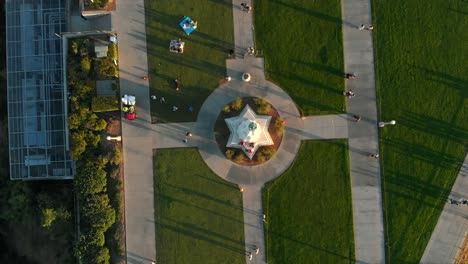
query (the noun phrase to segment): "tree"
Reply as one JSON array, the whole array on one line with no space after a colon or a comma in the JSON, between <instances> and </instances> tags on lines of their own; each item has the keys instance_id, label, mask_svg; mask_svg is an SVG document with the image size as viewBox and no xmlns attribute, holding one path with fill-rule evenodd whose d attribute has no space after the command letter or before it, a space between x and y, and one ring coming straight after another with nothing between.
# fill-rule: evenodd
<instances>
[{"instance_id":1,"label":"tree","mask_svg":"<svg viewBox=\"0 0 468 264\"><path fill-rule=\"evenodd\" d=\"M28 216L31 211L31 196L32 196L30 188L23 182L15 182L10 181L6 182L7 188L5 188L3 192L0 193L1 201L6 201L0 204L0 219L6 220L12 222L18 221L16 222L22 221L23 218Z\"/></svg>"},{"instance_id":2,"label":"tree","mask_svg":"<svg viewBox=\"0 0 468 264\"><path fill-rule=\"evenodd\" d=\"M101 135L88 130L86 134L86 142L94 147L96 147L98 145L101 140Z\"/></svg>"},{"instance_id":3,"label":"tree","mask_svg":"<svg viewBox=\"0 0 468 264\"><path fill-rule=\"evenodd\" d=\"M71 133L71 149L70 154L73 160L79 160L81 156L86 149L88 143L85 140L86 135L86 131L76 131Z\"/></svg>"},{"instance_id":4,"label":"tree","mask_svg":"<svg viewBox=\"0 0 468 264\"><path fill-rule=\"evenodd\" d=\"M86 201L82 209L83 216L86 217L87 222L93 227L105 231L111 226L115 223L115 210L111 207L109 203L109 199L107 194L95 194L93 195L89 195L86 199Z\"/></svg>"},{"instance_id":5,"label":"tree","mask_svg":"<svg viewBox=\"0 0 468 264\"><path fill-rule=\"evenodd\" d=\"M102 169L97 167L93 164L89 162L82 167L78 173L75 178L75 186L78 192L84 197L89 195L98 193L102 192L107 184L106 172Z\"/></svg>"},{"instance_id":6,"label":"tree","mask_svg":"<svg viewBox=\"0 0 468 264\"><path fill-rule=\"evenodd\" d=\"M105 240L104 231L96 229L91 229L87 231L82 233L79 238L75 248L75 255L79 256L80 257L86 257L89 251L93 250L96 248L103 247L105 242Z\"/></svg>"},{"instance_id":7,"label":"tree","mask_svg":"<svg viewBox=\"0 0 468 264\"><path fill-rule=\"evenodd\" d=\"M110 259L109 249L106 247L101 247L91 251L87 258L88 262L89 263L104 264L108 264Z\"/></svg>"},{"instance_id":8,"label":"tree","mask_svg":"<svg viewBox=\"0 0 468 264\"><path fill-rule=\"evenodd\" d=\"M82 121L83 121L79 113L74 112L70 114L68 118L68 124L70 129L73 130L77 129L82 125Z\"/></svg>"}]
</instances>

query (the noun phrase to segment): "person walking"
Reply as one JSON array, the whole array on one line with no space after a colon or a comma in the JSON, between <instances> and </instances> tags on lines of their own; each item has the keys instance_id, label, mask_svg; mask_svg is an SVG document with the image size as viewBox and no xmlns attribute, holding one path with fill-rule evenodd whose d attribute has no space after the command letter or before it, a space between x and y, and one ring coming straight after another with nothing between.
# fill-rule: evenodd
<instances>
[{"instance_id":1,"label":"person walking","mask_svg":"<svg viewBox=\"0 0 468 264\"><path fill-rule=\"evenodd\" d=\"M365 24L361 24L361 27L360 25L358 29L360 30L364 30L365 28Z\"/></svg>"},{"instance_id":2,"label":"person walking","mask_svg":"<svg viewBox=\"0 0 468 264\"><path fill-rule=\"evenodd\" d=\"M354 117L356 123L360 121L361 119L362 118L358 115L354 115L353 117Z\"/></svg>"},{"instance_id":3,"label":"person walking","mask_svg":"<svg viewBox=\"0 0 468 264\"><path fill-rule=\"evenodd\" d=\"M192 133L188 132L186 133L186 137L192 137Z\"/></svg>"},{"instance_id":4,"label":"person walking","mask_svg":"<svg viewBox=\"0 0 468 264\"><path fill-rule=\"evenodd\" d=\"M258 256L259 252L259 249L256 245L255 247L255 252Z\"/></svg>"},{"instance_id":5,"label":"person walking","mask_svg":"<svg viewBox=\"0 0 468 264\"><path fill-rule=\"evenodd\" d=\"M346 73L345 76L346 79L355 79L357 76L358 75L354 72L350 73Z\"/></svg>"},{"instance_id":6,"label":"person walking","mask_svg":"<svg viewBox=\"0 0 468 264\"><path fill-rule=\"evenodd\" d=\"M379 158L379 154L377 153L375 154L370 154L369 157L377 159Z\"/></svg>"},{"instance_id":7,"label":"person walking","mask_svg":"<svg viewBox=\"0 0 468 264\"><path fill-rule=\"evenodd\" d=\"M366 29L371 31L375 28L374 27L373 25L369 25Z\"/></svg>"},{"instance_id":8,"label":"person walking","mask_svg":"<svg viewBox=\"0 0 468 264\"><path fill-rule=\"evenodd\" d=\"M347 97L348 98L354 97L355 96L354 92L350 89L348 91L343 93L343 95Z\"/></svg>"}]
</instances>

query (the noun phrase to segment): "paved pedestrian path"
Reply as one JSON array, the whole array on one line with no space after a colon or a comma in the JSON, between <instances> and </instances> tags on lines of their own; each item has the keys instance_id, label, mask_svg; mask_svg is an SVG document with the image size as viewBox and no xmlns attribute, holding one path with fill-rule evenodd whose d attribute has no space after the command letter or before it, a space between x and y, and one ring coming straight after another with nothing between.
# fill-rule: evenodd
<instances>
[{"instance_id":1,"label":"paved pedestrian path","mask_svg":"<svg viewBox=\"0 0 468 264\"><path fill-rule=\"evenodd\" d=\"M121 95L126 94L136 95L137 101L137 119L132 121L122 119L122 125L124 168L126 243L126 251L127 263L149 263L156 258L154 204L152 148L148 147L153 144L153 135L151 122L148 81L143 80L143 76L147 75L147 58L144 7L144 0L120 0L116 9L112 14L112 28L117 32L119 40L119 62Z\"/></svg>"},{"instance_id":2,"label":"paved pedestrian path","mask_svg":"<svg viewBox=\"0 0 468 264\"><path fill-rule=\"evenodd\" d=\"M458 205L446 203L442 212L421 260L421 263L428 264L436 263L441 264L448 264L454 263L461 246L464 238L468 235L468 205ZM463 198L468 199L468 155L467 155L462 166L450 193L449 198L456 200Z\"/></svg>"},{"instance_id":3,"label":"paved pedestrian path","mask_svg":"<svg viewBox=\"0 0 468 264\"><path fill-rule=\"evenodd\" d=\"M371 7L370 0L342 0L343 36L345 64L345 72L355 72L359 75L355 80L346 80L346 89L352 89L356 96L347 100L347 110L350 115L357 115L361 117L361 121L357 123L352 121L348 122L349 128L350 169L351 177L353 213L355 248L355 255L357 263L385 263L383 212L380 169L379 159L368 158L370 153L378 153L378 135L375 82L373 52L372 31L357 29L362 24L371 24Z\"/></svg>"}]
</instances>

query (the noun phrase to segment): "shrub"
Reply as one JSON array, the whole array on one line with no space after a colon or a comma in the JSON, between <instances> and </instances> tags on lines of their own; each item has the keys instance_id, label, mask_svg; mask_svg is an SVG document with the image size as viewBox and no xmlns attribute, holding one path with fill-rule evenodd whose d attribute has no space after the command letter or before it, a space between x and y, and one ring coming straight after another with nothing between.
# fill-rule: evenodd
<instances>
[{"instance_id":1,"label":"shrub","mask_svg":"<svg viewBox=\"0 0 468 264\"><path fill-rule=\"evenodd\" d=\"M270 159L275 154L276 150L274 147L270 146L263 146L265 147L260 147L255 156L256 160L261 163L266 161Z\"/></svg>"},{"instance_id":2,"label":"shrub","mask_svg":"<svg viewBox=\"0 0 468 264\"><path fill-rule=\"evenodd\" d=\"M265 163L263 162L267 161L267 159L262 153L258 152L257 152L255 156L255 159L260 163Z\"/></svg>"},{"instance_id":3,"label":"shrub","mask_svg":"<svg viewBox=\"0 0 468 264\"><path fill-rule=\"evenodd\" d=\"M119 175L120 170L119 167L113 167L110 171L109 176L114 179L117 179Z\"/></svg>"},{"instance_id":4,"label":"shrub","mask_svg":"<svg viewBox=\"0 0 468 264\"><path fill-rule=\"evenodd\" d=\"M254 103L258 106L262 106L263 105L268 104L267 101L262 98L257 98L257 97L253 99Z\"/></svg>"},{"instance_id":5,"label":"shrub","mask_svg":"<svg viewBox=\"0 0 468 264\"><path fill-rule=\"evenodd\" d=\"M71 46L70 44L72 54L74 55L78 55L79 48L79 44L77 40L71 40Z\"/></svg>"},{"instance_id":6,"label":"shrub","mask_svg":"<svg viewBox=\"0 0 468 264\"><path fill-rule=\"evenodd\" d=\"M81 58L81 62L80 64L82 72L85 77L88 76L89 73L91 68L91 61L88 56Z\"/></svg>"},{"instance_id":7,"label":"shrub","mask_svg":"<svg viewBox=\"0 0 468 264\"><path fill-rule=\"evenodd\" d=\"M115 43L110 43L108 47L108 55L107 53L108 58L112 59L113 60L115 59L116 60L118 59L118 55L117 46Z\"/></svg>"},{"instance_id":8,"label":"shrub","mask_svg":"<svg viewBox=\"0 0 468 264\"><path fill-rule=\"evenodd\" d=\"M261 115L266 115L270 113L271 111L271 105L267 103L267 104L262 105L257 108L257 113Z\"/></svg>"},{"instance_id":9,"label":"shrub","mask_svg":"<svg viewBox=\"0 0 468 264\"><path fill-rule=\"evenodd\" d=\"M119 148L117 147L115 147L113 153L110 152L109 159L110 163L118 166L119 165L120 165L122 158L122 154Z\"/></svg>"},{"instance_id":10,"label":"shrub","mask_svg":"<svg viewBox=\"0 0 468 264\"><path fill-rule=\"evenodd\" d=\"M93 112L106 112L119 110L119 102L115 96L101 96L97 97L93 97L92 100L91 104L91 108Z\"/></svg>"},{"instance_id":11,"label":"shrub","mask_svg":"<svg viewBox=\"0 0 468 264\"><path fill-rule=\"evenodd\" d=\"M245 156L243 152L240 152L238 153L234 156L233 161L238 163L243 161L245 157Z\"/></svg>"},{"instance_id":12,"label":"shrub","mask_svg":"<svg viewBox=\"0 0 468 264\"><path fill-rule=\"evenodd\" d=\"M282 136L284 132L284 127L283 120L279 117L275 119L274 124L274 128L275 132L278 136Z\"/></svg>"},{"instance_id":13,"label":"shrub","mask_svg":"<svg viewBox=\"0 0 468 264\"><path fill-rule=\"evenodd\" d=\"M95 90L95 85L88 85L90 84L83 81L79 80L81 81L77 81L75 85L73 87L73 95L80 97L81 100L88 100L89 97L90 99L91 92L92 94Z\"/></svg>"},{"instance_id":14,"label":"shrub","mask_svg":"<svg viewBox=\"0 0 468 264\"><path fill-rule=\"evenodd\" d=\"M49 228L56 219L57 218L57 214L55 210L52 208L46 208L41 210L42 216L42 227Z\"/></svg>"},{"instance_id":15,"label":"shrub","mask_svg":"<svg viewBox=\"0 0 468 264\"><path fill-rule=\"evenodd\" d=\"M223 107L223 111L227 113L231 112L231 106L229 105L227 105Z\"/></svg>"},{"instance_id":16,"label":"shrub","mask_svg":"<svg viewBox=\"0 0 468 264\"><path fill-rule=\"evenodd\" d=\"M235 153L236 152L232 149L227 149L225 153L225 155L227 159L232 160L233 157Z\"/></svg>"},{"instance_id":17,"label":"shrub","mask_svg":"<svg viewBox=\"0 0 468 264\"><path fill-rule=\"evenodd\" d=\"M100 134L96 134L93 132L88 130L86 134L86 138L85 139L87 143L87 144L91 145L95 147L98 145L101 140L101 136Z\"/></svg>"},{"instance_id":18,"label":"shrub","mask_svg":"<svg viewBox=\"0 0 468 264\"><path fill-rule=\"evenodd\" d=\"M241 109L243 105L243 102L241 98L238 98L232 102L231 105L232 109L236 110L236 111Z\"/></svg>"},{"instance_id":19,"label":"shrub","mask_svg":"<svg viewBox=\"0 0 468 264\"><path fill-rule=\"evenodd\" d=\"M99 79L111 79L108 77L113 77L117 74L116 65L108 59L103 59L99 60L95 60L94 63L94 73L96 78Z\"/></svg>"}]
</instances>

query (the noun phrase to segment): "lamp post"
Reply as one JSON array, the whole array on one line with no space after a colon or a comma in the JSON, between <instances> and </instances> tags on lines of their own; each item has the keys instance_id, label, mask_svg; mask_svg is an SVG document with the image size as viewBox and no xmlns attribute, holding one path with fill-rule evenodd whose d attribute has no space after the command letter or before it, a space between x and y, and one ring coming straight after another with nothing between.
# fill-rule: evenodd
<instances>
[{"instance_id":1,"label":"lamp post","mask_svg":"<svg viewBox=\"0 0 468 264\"><path fill-rule=\"evenodd\" d=\"M107 136L107 140L112 141L110 140L121 141L121 136L111 137L113 136Z\"/></svg>"},{"instance_id":2,"label":"lamp post","mask_svg":"<svg viewBox=\"0 0 468 264\"><path fill-rule=\"evenodd\" d=\"M388 122L380 122L379 121L378 126L382 128L383 127L385 127L387 125L395 125L396 123L396 121L394 120L392 120Z\"/></svg>"}]
</instances>

